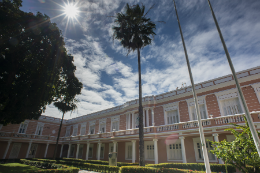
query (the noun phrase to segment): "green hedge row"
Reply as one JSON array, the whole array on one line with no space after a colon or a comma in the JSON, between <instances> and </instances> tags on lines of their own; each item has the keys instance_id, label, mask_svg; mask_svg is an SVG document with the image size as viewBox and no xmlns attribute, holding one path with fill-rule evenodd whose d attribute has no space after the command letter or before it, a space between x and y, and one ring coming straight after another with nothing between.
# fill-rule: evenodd
<instances>
[{"instance_id":1,"label":"green hedge row","mask_svg":"<svg viewBox=\"0 0 260 173\"><path fill-rule=\"evenodd\" d=\"M81 159L69 158L63 158L63 160L70 161L75 161L87 163L98 164L105 165L109 165L109 162L108 161L94 160L85 160ZM138 166L140 164L138 163L133 163L121 162L117 162L117 166L119 167L124 166L136 166L134 165Z\"/></svg>"},{"instance_id":2,"label":"green hedge row","mask_svg":"<svg viewBox=\"0 0 260 173\"><path fill-rule=\"evenodd\" d=\"M130 173L134 172L139 173L205 173L205 171L198 171L182 169L172 168L159 168L149 167L133 166L124 166L120 168L120 173Z\"/></svg>"},{"instance_id":3,"label":"green hedge row","mask_svg":"<svg viewBox=\"0 0 260 173\"><path fill-rule=\"evenodd\" d=\"M30 171L30 173L36 173L40 172L45 173L78 173L79 169L79 168L69 166L60 164L56 164L52 162L47 162L31 160L24 159L20 159L20 161L23 165L24 164L41 168L44 168L38 170Z\"/></svg>"},{"instance_id":4,"label":"green hedge row","mask_svg":"<svg viewBox=\"0 0 260 173\"><path fill-rule=\"evenodd\" d=\"M159 164L150 164L146 165L146 167L163 168L170 168L187 169L192 170L205 171L205 167L204 163L161 163ZM225 164L210 164L211 171L216 172L226 172L226 169ZM234 165L228 164L227 165L227 169L229 173L233 173L236 172L236 167Z\"/></svg>"}]
</instances>

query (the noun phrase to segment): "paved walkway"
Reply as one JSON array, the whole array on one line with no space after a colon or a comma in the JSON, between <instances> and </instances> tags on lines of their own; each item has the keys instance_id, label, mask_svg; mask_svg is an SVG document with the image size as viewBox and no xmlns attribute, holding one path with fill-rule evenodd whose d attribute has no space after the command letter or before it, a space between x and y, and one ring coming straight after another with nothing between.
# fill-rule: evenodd
<instances>
[{"instance_id":1,"label":"paved walkway","mask_svg":"<svg viewBox=\"0 0 260 173\"><path fill-rule=\"evenodd\" d=\"M81 170L77 173L99 173L97 172L85 170Z\"/></svg>"}]
</instances>

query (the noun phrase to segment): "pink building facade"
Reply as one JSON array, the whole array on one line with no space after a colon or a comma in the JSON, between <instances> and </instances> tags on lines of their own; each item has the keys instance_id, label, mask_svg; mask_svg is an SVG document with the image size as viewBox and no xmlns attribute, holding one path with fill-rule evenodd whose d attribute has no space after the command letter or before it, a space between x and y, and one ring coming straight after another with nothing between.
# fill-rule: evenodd
<instances>
[{"instance_id":1,"label":"pink building facade","mask_svg":"<svg viewBox=\"0 0 260 173\"><path fill-rule=\"evenodd\" d=\"M180 162L181 163L198 163L203 162L203 156L199 137L198 124L195 112L194 101L192 95L192 88L188 86L169 92L153 96L143 97L144 121L145 159L146 163ZM138 107L138 100L132 100L122 105L90 114L64 121L58 148L57 157L65 157L86 159L93 160L108 160L108 153L114 151L118 152L118 161L123 162L139 162ZM220 141L226 139L228 142L234 140L234 136L223 130L232 126L228 123L244 124L244 120L242 115L244 111L236 89L232 74L218 78L196 84L200 112L202 117L202 122L206 139L211 140L206 142L209 151L211 148L211 141ZM5 159L28 158L51 158L53 157L60 119L46 116L42 116L37 120L27 120L20 124L10 124L6 126L0 125L0 158ZM249 109L257 130L260 130L260 67L251 68L237 73L241 87ZM212 154L208 152L210 163L224 163Z\"/></svg>"}]
</instances>

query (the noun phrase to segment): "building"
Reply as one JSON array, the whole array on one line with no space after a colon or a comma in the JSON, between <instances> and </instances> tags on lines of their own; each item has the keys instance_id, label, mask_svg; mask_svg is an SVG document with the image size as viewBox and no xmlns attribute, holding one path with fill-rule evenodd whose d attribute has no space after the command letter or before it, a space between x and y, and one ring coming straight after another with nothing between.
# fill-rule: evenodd
<instances>
[{"instance_id":1,"label":"building","mask_svg":"<svg viewBox=\"0 0 260 173\"><path fill-rule=\"evenodd\" d=\"M155 96L148 96L143 98L144 116L144 121L145 159L146 163L179 162L190 163L203 162L203 158L201 146L199 138L198 123L196 120L194 102L192 96L192 88L189 86ZM139 151L138 122L138 100L133 100L122 105L98 112L67 120L65 120L62 127L58 150L58 156L65 157L88 159L108 160L108 153L112 151L118 151L118 161L125 162L138 162ZM229 122L244 124L244 120L242 114L244 111L236 89L232 75L228 75L222 77L196 84L199 106L206 139L213 141L226 139L231 142L235 137L223 130L231 126ZM27 120L20 124L12 124L0 127L0 155L3 159L26 158L51 158L53 155L60 119L46 116L42 116L37 120ZM260 130L260 66L254 68L242 71L237 73L242 90L257 129ZM209 160L213 163L222 163L222 161L217 159L213 154L209 153ZM206 141L209 150L211 141Z\"/></svg>"}]
</instances>

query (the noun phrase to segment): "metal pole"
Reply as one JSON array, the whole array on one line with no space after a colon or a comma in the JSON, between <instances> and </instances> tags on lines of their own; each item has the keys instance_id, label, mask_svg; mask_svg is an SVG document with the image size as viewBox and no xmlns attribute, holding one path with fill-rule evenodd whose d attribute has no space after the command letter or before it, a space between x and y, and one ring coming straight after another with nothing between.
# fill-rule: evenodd
<instances>
[{"instance_id":1,"label":"metal pole","mask_svg":"<svg viewBox=\"0 0 260 173\"><path fill-rule=\"evenodd\" d=\"M190 78L191 83L192 87L193 94L197 116L199 127L200 139L203 153L204 161L205 165L206 173L211 173L211 171L209 163L208 153L207 151L205 139L202 125L201 121L201 117L198 104L197 97L194 84L193 78L190 65L186 48L185 42L184 40L182 31L179 18L178 16L177 9L175 2L175 0L173 0L176 13L178 23L181 36L184 50L187 64Z\"/></svg>"},{"instance_id":2,"label":"metal pole","mask_svg":"<svg viewBox=\"0 0 260 173\"><path fill-rule=\"evenodd\" d=\"M213 9L209 0L208 1L208 3L211 10L212 15L214 20L220 37L223 47L225 51L226 56L231 70L236 84L237 90L238 88L238 93L243 105L245 111L245 115L247 119L250 129L250 130L252 134L255 145L259 155L260 157L260 145L259 147L260 142L259 139L258 134L255 127L251 116L249 111L244 97L239 83L237 78L233 64L231 59L227 48L223 37L221 31L214 13Z\"/></svg>"}]
</instances>

